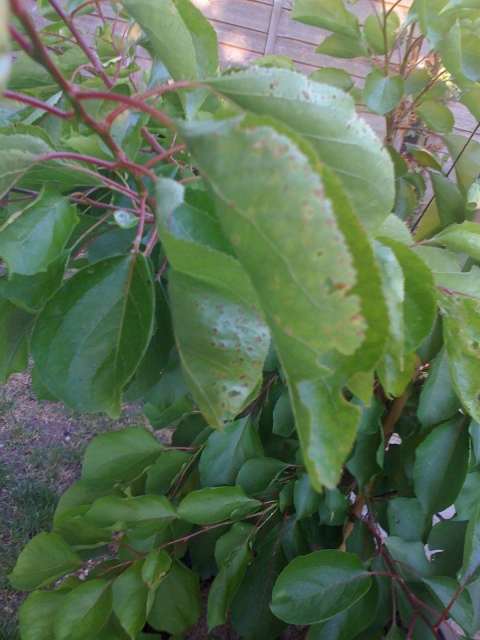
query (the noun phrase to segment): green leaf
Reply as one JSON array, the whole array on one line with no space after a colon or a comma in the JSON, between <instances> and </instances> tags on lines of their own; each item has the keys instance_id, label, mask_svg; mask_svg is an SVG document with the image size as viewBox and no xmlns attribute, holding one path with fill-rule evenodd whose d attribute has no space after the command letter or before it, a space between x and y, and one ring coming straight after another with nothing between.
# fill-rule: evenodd
<instances>
[{"instance_id":1,"label":"green leaf","mask_svg":"<svg viewBox=\"0 0 480 640\"><path fill-rule=\"evenodd\" d=\"M103 491L113 488L116 483L128 483L136 478L159 457L163 448L152 434L144 427L127 427L121 430L98 435L86 449L82 470L82 481L86 488L92 491Z\"/></svg>"},{"instance_id":2,"label":"green leaf","mask_svg":"<svg viewBox=\"0 0 480 640\"><path fill-rule=\"evenodd\" d=\"M480 4L479 0L450 0L444 8L442 9L441 14L444 14L451 11L457 11L460 9L480 9Z\"/></svg>"},{"instance_id":3,"label":"green leaf","mask_svg":"<svg viewBox=\"0 0 480 640\"><path fill-rule=\"evenodd\" d=\"M440 308L443 319L443 332L445 345L449 363L450 373L455 391L457 395L471 416L476 420L480 421L480 376L478 364L480 357L479 341L480 337L480 327L479 304L476 300L450 296L442 296Z\"/></svg>"},{"instance_id":4,"label":"green leaf","mask_svg":"<svg viewBox=\"0 0 480 640\"><path fill-rule=\"evenodd\" d=\"M167 450L160 453L159 457L153 465L147 469L147 476L145 488L146 493L160 495L165 494L172 485L185 466L192 460L192 455L186 451L176 450Z\"/></svg>"},{"instance_id":5,"label":"green leaf","mask_svg":"<svg viewBox=\"0 0 480 640\"><path fill-rule=\"evenodd\" d=\"M247 460L263 456L263 448L259 437L251 419L243 418L225 426L224 431L216 431L210 435L202 452L199 465L200 480L203 487L214 487L224 485L234 485L239 471Z\"/></svg>"},{"instance_id":6,"label":"green leaf","mask_svg":"<svg viewBox=\"0 0 480 640\"><path fill-rule=\"evenodd\" d=\"M313 26L328 30L341 35L355 37L360 35L358 20L353 14L346 10L345 6L342 0L323 0L321 5L314 0L295 0L291 16L295 20Z\"/></svg>"},{"instance_id":7,"label":"green leaf","mask_svg":"<svg viewBox=\"0 0 480 640\"><path fill-rule=\"evenodd\" d=\"M415 112L420 119L426 124L428 128L435 132L442 133L447 133L451 132L455 123L454 117L450 109L446 106L432 100L427 100L415 108Z\"/></svg>"},{"instance_id":8,"label":"green leaf","mask_svg":"<svg viewBox=\"0 0 480 640\"><path fill-rule=\"evenodd\" d=\"M376 581L373 581L371 587L364 596L349 608L321 623L317 623L311 627L306 640L341 640L350 640L356 637L374 621L379 599L379 592Z\"/></svg>"},{"instance_id":9,"label":"green leaf","mask_svg":"<svg viewBox=\"0 0 480 640\"><path fill-rule=\"evenodd\" d=\"M397 536L407 541L423 541L427 530L430 524L428 515L423 511L422 506L418 500L414 498L409 498L397 497L389 501L387 513L388 518L389 532L391 536Z\"/></svg>"},{"instance_id":10,"label":"green leaf","mask_svg":"<svg viewBox=\"0 0 480 640\"><path fill-rule=\"evenodd\" d=\"M274 587L271 608L276 616L288 623L304 625L322 622L344 611L353 605L369 591L373 580L364 569L360 560L355 554L329 550L312 553L295 559L281 573Z\"/></svg>"},{"instance_id":11,"label":"green leaf","mask_svg":"<svg viewBox=\"0 0 480 640\"><path fill-rule=\"evenodd\" d=\"M445 348L443 347L436 357L428 372L427 378L420 395L420 399L417 412L417 416L424 428L426 428L450 418L457 412L461 405L454 390L449 369L448 357Z\"/></svg>"},{"instance_id":12,"label":"green leaf","mask_svg":"<svg viewBox=\"0 0 480 640\"><path fill-rule=\"evenodd\" d=\"M454 503L464 482L468 468L469 444L468 430L465 424L465 419L461 417L450 421L435 428L417 448L413 473L413 479L415 492L425 511L430 514L441 511Z\"/></svg>"},{"instance_id":13,"label":"green leaf","mask_svg":"<svg viewBox=\"0 0 480 640\"><path fill-rule=\"evenodd\" d=\"M252 525L244 523L235 523L230 532L218 539L217 548L223 544L226 538L233 538L233 544L228 540L230 552L224 563L219 566L219 571L211 586L208 598L207 621L209 633L216 627L226 622L228 610L235 595L242 582L249 563L252 558L251 544L254 538L255 529Z\"/></svg>"},{"instance_id":14,"label":"green leaf","mask_svg":"<svg viewBox=\"0 0 480 640\"><path fill-rule=\"evenodd\" d=\"M437 314L437 300L435 284L432 273L421 259L408 247L403 244L382 237L381 241L392 249L401 266L404 278L405 298L403 303L404 325L406 330L404 351L406 355L414 351L430 333Z\"/></svg>"},{"instance_id":15,"label":"green leaf","mask_svg":"<svg viewBox=\"0 0 480 640\"><path fill-rule=\"evenodd\" d=\"M269 605L272 597L272 589L280 573L287 563L285 555L281 546L277 544L279 533L279 527L273 529L270 535L257 550L257 554L248 568L231 605L231 615L232 625L237 633L246 640L274 640L282 633L286 625L273 615Z\"/></svg>"},{"instance_id":16,"label":"green leaf","mask_svg":"<svg viewBox=\"0 0 480 640\"><path fill-rule=\"evenodd\" d=\"M445 176L431 173L432 185L434 189L435 198L440 224L444 227L456 222L463 222L465 215L465 200L458 189L454 182Z\"/></svg>"},{"instance_id":17,"label":"green leaf","mask_svg":"<svg viewBox=\"0 0 480 640\"><path fill-rule=\"evenodd\" d=\"M480 502L480 472L472 472L467 474L464 484L455 502L456 518L461 521L469 520L475 512Z\"/></svg>"},{"instance_id":18,"label":"green leaf","mask_svg":"<svg viewBox=\"0 0 480 640\"><path fill-rule=\"evenodd\" d=\"M467 107L467 108L477 121L480 120L480 87L474 86L463 92L459 98L460 103Z\"/></svg>"},{"instance_id":19,"label":"green leaf","mask_svg":"<svg viewBox=\"0 0 480 640\"><path fill-rule=\"evenodd\" d=\"M273 488L272 486L280 475L289 465L275 458L261 457L248 459L241 468L236 478L236 485L241 487L247 495L251 497L261 495L264 493L269 493Z\"/></svg>"},{"instance_id":20,"label":"green leaf","mask_svg":"<svg viewBox=\"0 0 480 640\"><path fill-rule=\"evenodd\" d=\"M8 277L6 275L0 278L0 294L22 309L30 313L36 313L41 310L45 303L60 286L64 277L66 262L66 256L61 254L60 258L49 264L46 271L30 276L26 276L13 274Z\"/></svg>"},{"instance_id":21,"label":"green leaf","mask_svg":"<svg viewBox=\"0 0 480 640\"><path fill-rule=\"evenodd\" d=\"M462 582L465 582L473 577L478 577L480 569L480 507L479 505L470 518L466 533L465 540L463 563L460 573L460 578Z\"/></svg>"},{"instance_id":22,"label":"green leaf","mask_svg":"<svg viewBox=\"0 0 480 640\"><path fill-rule=\"evenodd\" d=\"M468 86L472 82L477 82L480 78L480 59L478 51L480 40L474 28L466 22L456 21L440 44L439 49L445 68L453 77L457 83ZM453 15L447 16L444 19L455 19Z\"/></svg>"},{"instance_id":23,"label":"green leaf","mask_svg":"<svg viewBox=\"0 0 480 640\"><path fill-rule=\"evenodd\" d=\"M434 552L431 558L433 575L455 577L461 566L463 561L463 549L465 542L465 536L467 525L467 521L446 520L438 523L433 526L427 540L428 548Z\"/></svg>"},{"instance_id":24,"label":"green leaf","mask_svg":"<svg viewBox=\"0 0 480 640\"><path fill-rule=\"evenodd\" d=\"M53 637L53 627L54 619L59 607L66 594L59 592L53 592L35 591L27 598L20 608L19 615L19 628L21 636L23 640L51 640Z\"/></svg>"},{"instance_id":25,"label":"green leaf","mask_svg":"<svg viewBox=\"0 0 480 640\"><path fill-rule=\"evenodd\" d=\"M346 92L353 88L354 82L351 76L345 70L332 67L324 67L324 68L316 70L308 76L310 80L336 87Z\"/></svg>"},{"instance_id":26,"label":"green leaf","mask_svg":"<svg viewBox=\"0 0 480 640\"><path fill-rule=\"evenodd\" d=\"M476 180L480 170L480 143L465 136L459 135L447 135L442 137L450 154L455 167L456 181L458 187L461 193L466 194L472 183Z\"/></svg>"},{"instance_id":27,"label":"green leaf","mask_svg":"<svg viewBox=\"0 0 480 640\"><path fill-rule=\"evenodd\" d=\"M28 171L28 176L25 183L27 188L39 190L46 184L63 192L85 185L92 186L99 186L103 184L99 178L88 176L74 169L76 163L59 160L42 160L37 158L54 151L51 147L41 139L32 135L22 134L3 135L3 132L0 136L0 197L4 196ZM29 57L29 64L33 64Z\"/></svg>"},{"instance_id":28,"label":"green leaf","mask_svg":"<svg viewBox=\"0 0 480 640\"><path fill-rule=\"evenodd\" d=\"M0 254L12 274L33 275L40 271L46 271L49 265L60 257L73 229L79 220L76 214L76 209L68 200L47 187L43 189L37 198L23 209L10 216L0 229Z\"/></svg>"},{"instance_id":29,"label":"green leaf","mask_svg":"<svg viewBox=\"0 0 480 640\"><path fill-rule=\"evenodd\" d=\"M146 557L142 566L141 575L142 579L149 589L155 590L159 585L161 581L165 576L172 564L172 559L165 550L159 550L153 549Z\"/></svg>"},{"instance_id":30,"label":"green leaf","mask_svg":"<svg viewBox=\"0 0 480 640\"><path fill-rule=\"evenodd\" d=\"M316 48L315 52L337 58L348 58L364 57L368 58L370 54L367 48L360 37L351 37L335 33L326 37L320 45Z\"/></svg>"},{"instance_id":31,"label":"green leaf","mask_svg":"<svg viewBox=\"0 0 480 640\"><path fill-rule=\"evenodd\" d=\"M202 525L215 524L232 518L240 520L245 517L257 511L261 505L259 501L248 498L243 490L239 487L208 487L197 491L193 491L182 500L178 508L178 517L192 523Z\"/></svg>"},{"instance_id":32,"label":"green leaf","mask_svg":"<svg viewBox=\"0 0 480 640\"><path fill-rule=\"evenodd\" d=\"M304 474L294 482L294 504L296 511L296 516L297 520L310 516L318 509L322 500L322 495L313 488L308 474Z\"/></svg>"},{"instance_id":33,"label":"green leaf","mask_svg":"<svg viewBox=\"0 0 480 640\"><path fill-rule=\"evenodd\" d=\"M414 582L420 582L422 578L430 577L432 570L432 565L427 558L423 542L417 541L409 541L397 536L388 536L385 541L388 551L397 563L399 575L405 579Z\"/></svg>"},{"instance_id":34,"label":"green leaf","mask_svg":"<svg viewBox=\"0 0 480 640\"><path fill-rule=\"evenodd\" d=\"M111 614L112 608L112 594L111 581L104 579L94 579L81 584L66 595L60 606L55 618L54 625L55 640L81 640L92 636L103 628Z\"/></svg>"},{"instance_id":35,"label":"green leaf","mask_svg":"<svg viewBox=\"0 0 480 640\"><path fill-rule=\"evenodd\" d=\"M153 330L154 297L150 269L144 258L140 254L112 257L78 271L66 283L47 303L37 318L32 338L32 352L42 381L49 390L73 409L82 412L104 411L112 417L120 413L122 388L133 375L145 352Z\"/></svg>"},{"instance_id":36,"label":"green leaf","mask_svg":"<svg viewBox=\"0 0 480 640\"><path fill-rule=\"evenodd\" d=\"M468 221L464 221L463 223L451 226L437 234L432 240L432 242L439 243L445 246L447 249L464 253L476 259L480 259L480 226L476 223Z\"/></svg>"},{"instance_id":37,"label":"green leaf","mask_svg":"<svg viewBox=\"0 0 480 640\"><path fill-rule=\"evenodd\" d=\"M171 634L180 634L196 622L201 613L199 576L177 561L173 561L171 570L162 581L156 591L154 600L147 621L153 628L159 631L165 631Z\"/></svg>"},{"instance_id":38,"label":"green leaf","mask_svg":"<svg viewBox=\"0 0 480 640\"><path fill-rule=\"evenodd\" d=\"M349 499L337 488L326 489L324 493L324 498L320 505L319 512L319 517L320 523L330 526L342 526L345 522L347 516L347 512L350 505Z\"/></svg>"},{"instance_id":39,"label":"green leaf","mask_svg":"<svg viewBox=\"0 0 480 640\"><path fill-rule=\"evenodd\" d=\"M368 74L366 78L363 92L365 105L373 112L378 114L383 115L393 110L401 100L404 94L404 82L402 76L387 76L379 69L376 68Z\"/></svg>"},{"instance_id":40,"label":"green leaf","mask_svg":"<svg viewBox=\"0 0 480 640\"><path fill-rule=\"evenodd\" d=\"M299 140L303 154L290 137L266 125L272 121L248 117L218 122L183 125L183 134L204 176L215 190L219 220L256 289L278 353L288 380L305 460L315 484L336 484L339 469L353 441L358 412L344 401L339 390L342 382L318 380L336 366L343 380L377 359L383 345L384 335L378 336L373 321L367 332L368 357L350 357L362 343L364 323L356 295L346 295L356 284L349 251L336 225L330 207L331 201L335 206L335 213L343 218L342 232L354 233L368 255L371 251L360 227L355 231L355 220L348 208L348 200L337 194L340 189L334 178L324 169L324 184L320 180L310 150ZM299 233L298 239L292 236L291 211L296 211L303 224L293 228ZM365 313L384 311L367 300ZM256 183L263 196L260 204L254 194ZM369 295L362 273L362 294ZM281 192L287 188L289 193L288 204ZM318 363L325 354L325 367ZM276 277L264 278L269 271ZM328 190L328 200L324 196L324 188ZM338 431L337 421L343 425Z\"/></svg>"},{"instance_id":41,"label":"green leaf","mask_svg":"<svg viewBox=\"0 0 480 640\"><path fill-rule=\"evenodd\" d=\"M274 408L273 415L273 426L272 430L274 434L285 437L289 437L295 429L295 420L289 394L287 389L284 389Z\"/></svg>"},{"instance_id":42,"label":"green leaf","mask_svg":"<svg viewBox=\"0 0 480 640\"><path fill-rule=\"evenodd\" d=\"M11 585L17 590L33 590L50 584L66 574L76 571L82 564L81 559L66 543L59 535L43 532L34 537L21 552L12 573L9 577Z\"/></svg>"},{"instance_id":43,"label":"green leaf","mask_svg":"<svg viewBox=\"0 0 480 640\"><path fill-rule=\"evenodd\" d=\"M418 68L411 71L405 80L405 93L409 95L416 93L427 87L432 78L428 70L424 68Z\"/></svg>"},{"instance_id":44,"label":"green leaf","mask_svg":"<svg viewBox=\"0 0 480 640\"><path fill-rule=\"evenodd\" d=\"M33 323L33 316L6 300L0 296L0 381L5 384L11 374L25 371L28 366L28 346L27 341L28 333Z\"/></svg>"},{"instance_id":45,"label":"green leaf","mask_svg":"<svg viewBox=\"0 0 480 640\"><path fill-rule=\"evenodd\" d=\"M300 74L284 70L249 69L238 73L213 80L209 84L240 106L260 114L270 115L290 126L309 140L322 162L336 174L360 217L362 223L369 233L374 233L392 210L394 198L393 169L389 155L371 129L358 119L352 99L341 90L312 82ZM332 121L332 112L337 116Z\"/></svg>"},{"instance_id":46,"label":"green leaf","mask_svg":"<svg viewBox=\"0 0 480 640\"><path fill-rule=\"evenodd\" d=\"M141 539L149 537L164 530L177 516L174 508L165 496L142 495L133 497L122 498L117 496L107 496L97 499L83 517L88 521L100 527L109 527L124 522L130 527L134 528L134 535Z\"/></svg>"},{"instance_id":47,"label":"green leaf","mask_svg":"<svg viewBox=\"0 0 480 640\"><path fill-rule=\"evenodd\" d=\"M428 43L432 49L436 49L441 43L449 31L455 21L455 16L447 16L441 15L442 10L447 4L449 0L414 0L409 10L406 23L410 24L418 21L421 31L427 38Z\"/></svg>"},{"instance_id":48,"label":"green leaf","mask_svg":"<svg viewBox=\"0 0 480 640\"><path fill-rule=\"evenodd\" d=\"M204 78L214 75L218 66L218 48L217 39L214 29L200 11L187 0L143 0L139 3L135 0L122 0L121 4L138 23L148 38L148 43L163 62L174 80L195 79Z\"/></svg>"},{"instance_id":49,"label":"green leaf","mask_svg":"<svg viewBox=\"0 0 480 640\"><path fill-rule=\"evenodd\" d=\"M148 588L142 578L142 574L144 562L143 559L135 562L116 578L112 584L113 610L122 626L130 637L135 639L143 628L145 624L147 615L147 604Z\"/></svg>"},{"instance_id":50,"label":"green leaf","mask_svg":"<svg viewBox=\"0 0 480 640\"><path fill-rule=\"evenodd\" d=\"M390 52L396 40L396 33L400 25L400 20L396 11L389 11L386 15L382 13L371 13L365 20L363 27L363 33L367 42L376 54L383 55Z\"/></svg>"},{"instance_id":51,"label":"green leaf","mask_svg":"<svg viewBox=\"0 0 480 640\"><path fill-rule=\"evenodd\" d=\"M443 607L447 607L454 600L453 604L449 610L449 615L469 636L472 625L474 612L470 595L466 589L457 594L460 585L455 579L442 576L431 578L424 581L441 603ZM476 632L475 628L472 632Z\"/></svg>"}]
</instances>

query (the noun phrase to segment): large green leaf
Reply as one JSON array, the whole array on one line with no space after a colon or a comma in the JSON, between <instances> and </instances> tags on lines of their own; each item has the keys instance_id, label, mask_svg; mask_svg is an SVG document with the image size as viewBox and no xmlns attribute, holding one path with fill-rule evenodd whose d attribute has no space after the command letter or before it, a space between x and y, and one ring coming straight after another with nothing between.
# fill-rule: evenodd
<instances>
[{"instance_id":1,"label":"large green leaf","mask_svg":"<svg viewBox=\"0 0 480 640\"><path fill-rule=\"evenodd\" d=\"M248 418L243 418L225 426L224 431L216 431L209 436L201 455L199 466L200 480L203 487L227 485L233 485L242 466L247 460L263 456L263 448L259 437L252 421Z\"/></svg>"},{"instance_id":2,"label":"large green leaf","mask_svg":"<svg viewBox=\"0 0 480 640\"><path fill-rule=\"evenodd\" d=\"M183 202L183 191L179 183L163 178L157 182L157 222L160 238L164 242L170 262L174 268L170 276L169 288L175 334L185 378L196 401L212 427L222 428L224 420L234 418L257 389L261 380L262 368L269 347L269 332L259 314L257 296L243 268L233 256L230 244L210 209L213 203L187 193L188 202ZM192 323L197 328L191 331Z\"/></svg>"},{"instance_id":3,"label":"large green leaf","mask_svg":"<svg viewBox=\"0 0 480 640\"><path fill-rule=\"evenodd\" d=\"M152 607L147 620L152 627L159 631L166 631L171 634L180 634L197 621L201 613L199 576L179 562L175 560L170 571L162 581L156 591Z\"/></svg>"},{"instance_id":4,"label":"large green leaf","mask_svg":"<svg viewBox=\"0 0 480 640\"><path fill-rule=\"evenodd\" d=\"M349 608L367 593L373 581L364 569L359 558L353 554L331 550L325 550L294 559L281 573L275 585L273 592L271 609L276 616L288 623L305 625L318 623L327 620Z\"/></svg>"},{"instance_id":5,"label":"large green leaf","mask_svg":"<svg viewBox=\"0 0 480 640\"><path fill-rule=\"evenodd\" d=\"M205 78L212 75L216 72L218 65L218 48L217 39L214 29L200 11L187 0L121 0L122 4L127 11L138 23L148 38L149 44L154 51L160 58L174 80Z\"/></svg>"},{"instance_id":6,"label":"large green leaf","mask_svg":"<svg viewBox=\"0 0 480 640\"><path fill-rule=\"evenodd\" d=\"M365 104L372 112L383 115L393 110L403 97L405 91L403 78L399 75L395 76L387 76L380 69L376 68L368 74L366 78L363 92Z\"/></svg>"},{"instance_id":7,"label":"large green leaf","mask_svg":"<svg viewBox=\"0 0 480 640\"><path fill-rule=\"evenodd\" d=\"M339 34L351 37L355 37L360 35L358 20L355 16L346 9L343 0L324 0L320 3L315 0L295 0L291 16L294 20Z\"/></svg>"},{"instance_id":8,"label":"large green leaf","mask_svg":"<svg viewBox=\"0 0 480 640\"><path fill-rule=\"evenodd\" d=\"M55 640L83 640L92 636L103 628L111 614L112 606L112 595L111 582L106 579L94 579L81 584L66 595L59 608L54 621L54 634Z\"/></svg>"},{"instance_id":9,"label":"large green leaf","mask_svg":"<svg viewBox=\"0 0 480 640\"><path fill-rule=\"evenodd\" d=\"M457 593L461 585L454 579L442 576L428 579L425 582L444 607L450 607L448 615L470 635L470 631L476 634L477 629L472 630L473 616L474 614L471 597L467 589Z\"/></svg>"},{"instance_id":10,"label":"large green leaf","mask_svg":"<svg viewBox=\"0 0 480 640\"><path fill-rule=\"evenodd\" d=\"M128 427L119 431L115 431L98 435L87 448L85 453L82 470L82 482L89 491L103 491L113 488L116 483L126 483L135 479L160 456L164 448L145 427Z\"/></svg>"},{"instance_id":11,"label":"large green leaf","mask_svg":"<svg viewBox=\"0 0 480 640\"><path fill-rule=\"evenodd\" d=\"M74 227L79 222L76 212L76 208L64 197L46 187L33 202L11 216L0 228L0 255L9 268L10 274L34 275L38 272L47 270L48 266L60 257Z\"/></svg>"},{"instance_id":12,"label":"large green leaf","mask_svg":"<svg viewBox=\"0 0 480 640\"><path fill-rule=\"evenodd\" d=\"M394 11L389 11L386 15L382 13L371 13L365 20L363 30L365 38L372 49L378 54L383 55L389 52L392 48L396 40L397 32L400 25L400 20L398 14Z\"/></svg>"},{"instance_id":13,"label":"large green leaf","mask_svg":"<svg viewBox=\"0 0 480 640\"><path fill-rule=\"evenodd\" d=\"M334 201L334 192L325 194L325 185L331 189L333 177L324 169L326 179L323 184L311 150L301 141L271 127L274 122L261 118L243 117L221 122L204 122L182 127L183 134L204 176L214 191L220 223L255 287L278 353L287 377L305 460L317 488L323 483L333 486L336 482L341 465L353 442L358 412L344 401L339 391L347 378L358 369L348 361L362 344L367 327L356 290L357 280L353 261L343 234L337 225L332 209L333 203L336 215L341 216L346 200ZM338 380L321 380L336 367L340 370ZM360 227L357 228L360 241L364 244Z\"/></svg>"},{"instance_id":14,"label":"large green leaf","mask_svg":"<svg viewBox=\"0 0 480 640\"><path fill-rule=\"evenodd\" d=\"M38 316L32 338L32 352L42 381L49 390L69 406L81 412L105 411L109 416L116 416L120 412L122 388L133 375L145 352L153 330L154 304L152 281L149 265L140 254L108 258L83 269L70 278L62 289L51 298Z\"/></svg>"},{"instance_id":15,"label":"large green leaf","mask_svg":"<svg viewBox=\"0 0 480 640\"><path fill-rule=\"evenodd\" d=\"M213 87L242 107L260 114L270 115L290 126L309 140L322 161L337 175L367 231L373 234L392 210L394 201L393 168L389 155L371 129L356 115L353 100L342 90L306 79L303 75L286 70L254 68L218 78L208 83Z\"/></svg>"},{"instance_id":16,"label":"large green leaf","mask_svg":"<svg viewBox=\"0 0 480 640\"><path fill-rule=\"evenodd\" d=\"M454 134L456 135L447 135L442 137L454 162L457 185L462 193L466 194L468 190L477 177L480 172L480 142L465 136Z\"/></svg>"},{"instance_id":17,"label":"large green leaf","mask_svg":"<svg viewBox=\"0 0 480 640\"><path fill-rule=\"evenodd\" d=\"M413 469L413 480L416 494L424 509L429 515L441 511L454 503L464 482L468 470L469 442L468 430L465 424L465 419L461 417L450 421L435 428L419 446L416 451L415 462Z\"/></svg>"},{"instance_id":18,"label":"large green leaf","mask_svg":"<svg viewBox=\"0 0 480 640\"><path fill-rule=\"evenodd\" d=\"M10 582L15 589L24 590L32 590L52 583L59 578L78 569L82 564L81 559L65 542L59 535L43 532L33 538L22 551L12 572L9 577Z\"/></svg>"},{"instance_id":19,"label":"large green leaf","mask_svg":"<svg viewBox=\"0 0 480 640\"><path fill-rule=\"evenodd\" d=\"M53 637L53 625L55 616L61 603L66 594L59 592L34 591L26 600L22 605L19 612L19 628L22 640L51 640Z\"/></svg>"},{"instance_id":20,"label":"large green leaf","mask_svg":"<svg viewBox=\"0 0 480 640\"><path fill-rule=\"evenodd\" d=\"M479 368L480 356L480 304L477 300L451 295L442 297L440 307L443 318L443 331L450 372L455 392L474 420L480 421L480 372Z\"/></svg>"}]
</instances>

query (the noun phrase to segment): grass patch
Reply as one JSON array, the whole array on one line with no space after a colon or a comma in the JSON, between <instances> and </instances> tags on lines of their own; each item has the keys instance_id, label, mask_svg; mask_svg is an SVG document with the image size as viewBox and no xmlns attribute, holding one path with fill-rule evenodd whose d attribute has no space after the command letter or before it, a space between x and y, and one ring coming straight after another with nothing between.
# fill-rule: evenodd
<instances>
[{"instance_id":1,"label":"grass patch","mask_svg":"<svg viewBox=\"0 0 480 640\"><path fill-rule=\"evenodd\" d=\"M79 477L83 455L86 447L93 437L99 433L132 425L147 424L139 405L129 405L116 421L103 416L80 416L67 409L60 403L38 402L30 388L30 377L26 374L13 375L6 385L0 386L0 640L21 640L18 631L18 609L26 594L15 591L10 587L7 576L11 571L21 550L31 538L41 531L50 530L54 512L59 498L66 488Z\"/></svg>"}]
</instances>

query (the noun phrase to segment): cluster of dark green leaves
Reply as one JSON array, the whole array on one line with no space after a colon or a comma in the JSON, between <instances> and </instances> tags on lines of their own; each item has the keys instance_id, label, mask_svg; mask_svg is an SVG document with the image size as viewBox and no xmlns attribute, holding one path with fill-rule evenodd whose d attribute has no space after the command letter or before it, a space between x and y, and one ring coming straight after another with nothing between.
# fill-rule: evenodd
<instances>
[{"instance_id":1,"label":"cluster of dark green leaves","mask_svg":"<svg viewBox=\"0 0 480 640\"><path fill-rule=\"evenodd\" d=\"M53 532L40 534L26 546L11 577L14 588L34 591L21 609L22 640L145 639L159 631L179 636L201 616L200 578L210 583L207 617L210 632L228 619L246 640L274 640L288 624L309 626L309 639L436 638L443 611L472 636L478 628L480 604L480 230L469 218L480 162L476 148L452 136L443 138L456 162L456 186L423 148L406 150L431 170L432 185L443 185L445 198L435 200L442 219L417 241L400 218L406 185L422 192L424 176L406 163L404 148L385 147L356 113L351 91L331 69L308 79L288 68L287 61L269 58L248 69L219 74L216 35L207 21L187 0L123 0L119 17L128 21L121 36L107 19L96 31L93 50L84 50L80 33L70 31L69 22L92 5L69 1L66 22L53 4L38 3L40 12L51 23L38 35L19 0L11 0L12 32L19 48L0 107L5 124L0 129L0 253L7 272L0 280L0 379L33 364L33 385L39 399L61 400L76 411L118 414L122 400L143 398L152 430L174 432L168 447L143 427L99 436L87 450L81 480L64 493L56 513ZM369 19L362 28L340 0L298 1L293 16L334 32L323 43L380 60L402 43L393 11L382 23ZM476 6L444 1L440 18L467 30ZM415 1L409 17L435 50L426 5ZM440 83L431 70L410 95L418 112L426 94ZM379 92L367 90L380 72L376 67L364 90L366 106ZM390 76L382 76L381 97L390 95ZM454 504L456 517L446 520L436 515Z\"/></svg>"}]
</instances>

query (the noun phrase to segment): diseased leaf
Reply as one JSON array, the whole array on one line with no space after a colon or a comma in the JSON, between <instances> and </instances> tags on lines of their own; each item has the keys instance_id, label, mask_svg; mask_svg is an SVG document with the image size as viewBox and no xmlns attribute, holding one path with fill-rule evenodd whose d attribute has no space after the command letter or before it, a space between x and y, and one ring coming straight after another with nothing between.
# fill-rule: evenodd
<instances>
[{"instance_id":1,"label":"diseased leaf","mask_svg":"<svg viewBox=\"0 0 480 640\"><path fill-rule=\"evenodd\" d=\"M287 378L306 464L317 488L322 484L335 485L342 462L352 445L358 412L342 399L339 388L359 367L355 352L363 341L365 324L355 289L355 272L347 246L332 214L330 197L326 199L323 186L310 150L300 140L301 151L290 137L273 129L269 120L247 117L212 123L204 122L182 127L183 134L199 168L215 192L218 218L256 290ZM377 337L373 328L374 338L368 333L368 358L378 359L384 336ZM341 381L321 380L337 364ZM334 179L324 169L329 197ZM335 213L341 216L344 209L346 198L339 201ZM257 182L262 193L261 201L255 195ZM292 224L292 220L301 220L301 224ZM283 194L288 188L288 202ZM336 425L338 420L341 424L341 432ZM323 358L326 366L318 365ZM365 359L363 367L371 364ZM363 238L359 227L357 235Z\"/></svg>"},{"instance_id":2,"label":"diseased leaf","mask_svg":"<svg viewBox=\"0 0 480 640\"><path fill-rule=\"evenodd\" d=\"M205 203L194 201L183 202L182 184L163 178L157 185L157 224L160 237L166 248L167 254L174 269L170 276L169 288L175 334L184 374L193 396L212 427L222 428L224 420L234 418L260 385L262 367L269 347L269 332L259 314L257 297L242 266L233 258L230 244L213 214L200 206ZM198 328L192 333L192 323Z\"/></svg>"},{"instance_id":3,"label":"diseased leaf","mask_svg":"<svg viewBox=\"0 0 480 640\"><path fill-rule=\"evenodd\" d=\"M391 212L394 200L393 169L389 155L371 129L356 115L353 100L342 90L309 80L300 74L284 70L250 69L231 75L220 77L208 83L240 106L259 114L270 115L290 126L309 140L322 162L336 174L350 199L365 228L370 234L374 234L380 225Z\"/></svg>"},{"instance_id":4,"label":"diseased leaf","mask_svg":"<svg viewBox=\"0 0 480 640\"><path fill-rule=\"evenodd\" d=\"M33 590L51 584L64 575L73 572L81 566L82 562L80 558L66 543L59 535L43 532L33 538L21 552L13 571L9 577L11 585L17 590Z\"/></svg>"},{"instance_id":5,"label":"diseased leaf","mask_svg":"<svg viewBox=\"0 0 480 640\"><path fill-rule=\"evenodd\" d=\"M305 625L318 623L327 620L349 608L367 593L371 586L373 580L363 568L360 559L354 554L329 550L312 553L295 559L280 574L273 591L271 609L276 616L288 623Z\"/></svg>"},{"instance_id":6,"label":"diseased leaf","mask_svg":"<svg viewBox=\"0 0 480 640\"><path fill-rule=\"evenodd\" d=\"M32 351L39 374L46 387L69 406L80 412L104 411L111 416L117 416L121 408L120 400L123 387L133 375L145 352L153 330L154 304L152 281L149 266L141 254L108 258L78 271L65 284L47 303L37 318L32 338Z\"/></svg>"}]
</instances>

